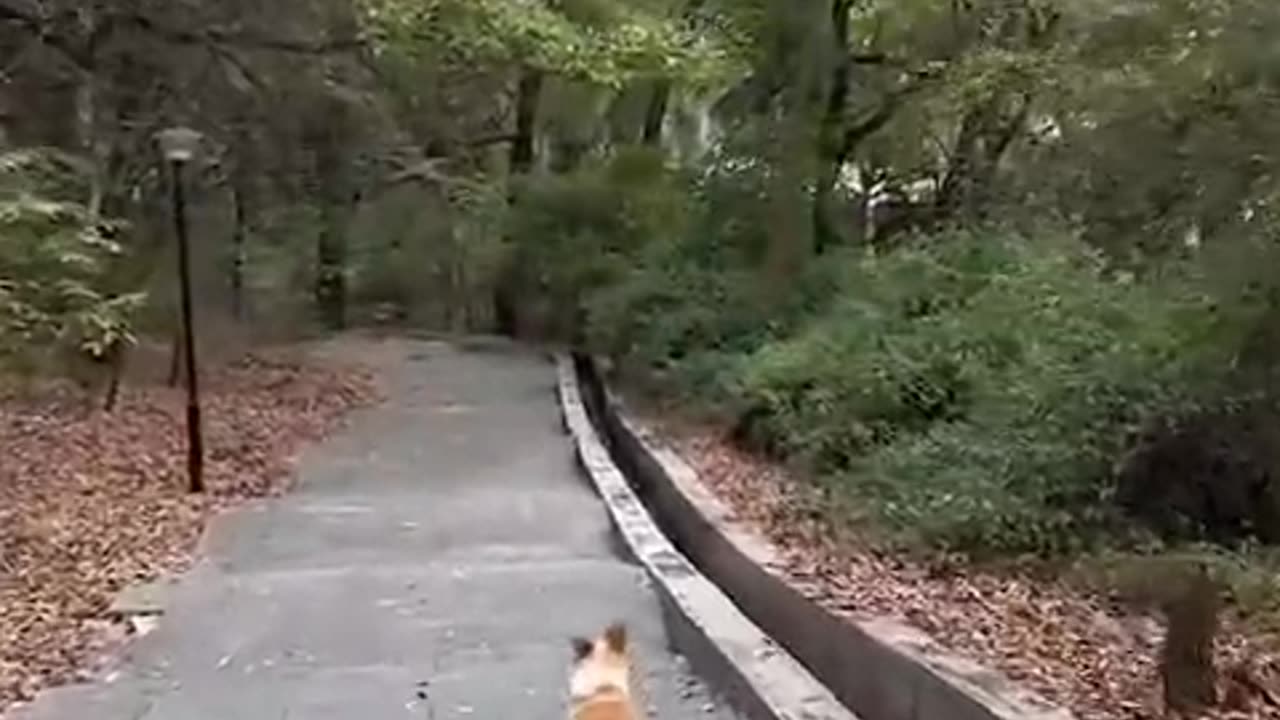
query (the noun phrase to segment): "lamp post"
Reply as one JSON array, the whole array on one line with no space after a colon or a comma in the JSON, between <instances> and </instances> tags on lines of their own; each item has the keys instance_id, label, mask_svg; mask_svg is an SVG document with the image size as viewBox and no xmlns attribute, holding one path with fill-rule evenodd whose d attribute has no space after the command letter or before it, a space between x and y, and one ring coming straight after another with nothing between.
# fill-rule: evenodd
<instances>
[{"instance_id":1,"label":"lamp post","mask_svg":"<svg viewBox=\"0 0 1280 720\"><path fill-rule=\"evenodd\" d=\"M204 492L203 469L203 442L201 424L201 415L191 293L190 258L183 174L184 167L196 156L202 136L190 128L177 127L162 131L157 138L160 149L171 170L172 207L178 250L178 264L183 335L182 339L187 383L187 403L186 410L188 445L188 471L190 493Z\"/></svg>"}]
</instances>

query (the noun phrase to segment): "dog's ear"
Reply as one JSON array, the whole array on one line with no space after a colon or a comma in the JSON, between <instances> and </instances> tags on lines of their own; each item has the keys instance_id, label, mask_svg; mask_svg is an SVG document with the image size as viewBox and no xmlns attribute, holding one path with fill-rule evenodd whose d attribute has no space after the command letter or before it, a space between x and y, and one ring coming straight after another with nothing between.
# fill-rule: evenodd
<instances>
[{"instance_id":1,"label":"dog's ear","mask_svg":"<svg viewBox=\"0 0 1280 720\"><path fill-rule=\"evenodd\" d=\"M591 641L584 638L575 636L571 638L571 644L573 649L575 661L581 661L591 654L593 647Z\"/></svg>"},{"instance_id":2,"label":"dog's ear","mask_svg":"<svg viewBox=\"0 0 1280 720\"><path fill-rule=\"evenodd\" d=\"M626 651L627 643L627 631L625 625L620 622L615 622L605 629L604 636L608 647L615 653L622 653Z\"/></svg>"}]
</instances>

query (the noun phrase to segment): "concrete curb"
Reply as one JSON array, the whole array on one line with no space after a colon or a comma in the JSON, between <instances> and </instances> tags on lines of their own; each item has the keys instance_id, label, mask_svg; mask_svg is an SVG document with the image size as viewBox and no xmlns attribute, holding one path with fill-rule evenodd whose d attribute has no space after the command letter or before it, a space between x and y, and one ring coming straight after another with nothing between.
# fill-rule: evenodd
<instances>
[{"instance_id":1,"label":"concrete curb","mask_svg":"<svg viewBox=\"0 0 1280 720\"><path fill-rule=\"evenodd\" d=\"M644 567L660 597L674 646L689 659L694 669L714 686L732 705L754 720L858 720L794 658L770 639L684 557L660 531L618 467L593 426L579 386L574 362L564 353L557 353L558 391L564 426L573 438L578 460L606 505L614 525L629 553Z\"/></svg>"},{"instance_id":2,"label":"concrete curb","mask_svg":"<svg viewBox=\"0 0 1280 720\"><path fill-rule=\"evenodd\" d=\"M1016 686L1004 676L944 649L919 630L888 619L852 622L827 611L769 568L778 566L779 552L768 540L732 521L731 511L699 482L695 471L674 452L660 445L653 432L628 416L620 400L603 385L592 361L580 358L578 364L590 414L609 443L613 457L675 545L769 635L802 662L849 709L867 720L1072 720L1073 715Z\"/></svg>"}]
</instances>

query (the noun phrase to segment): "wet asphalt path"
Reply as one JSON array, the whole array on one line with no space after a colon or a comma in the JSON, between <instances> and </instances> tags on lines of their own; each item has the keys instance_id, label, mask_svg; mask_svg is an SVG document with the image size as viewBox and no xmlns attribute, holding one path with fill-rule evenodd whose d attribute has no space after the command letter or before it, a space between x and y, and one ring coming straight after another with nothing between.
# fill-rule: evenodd
<instances>
[{"instance_id":1,"label":"wet asphalt path","mask_svg":"<svg viewBox=\"0 0 1280 720\"><path fill-rule=\"evenodd\" d=\"M733 718L668 650L657 599L647 587L640 569L615 556L606 511L574 467L569 440L562 432L554 394L555 366L534 352L497 344L470 351L438 341L394 341L386 346L388 403L357 414L348 429L305 454L298 488L288 496L221 516L209 530L198 564L172 589L160 627L131 645L124 663L103 682L54 690L15 716L25 720L560 720L567 717L565 699L570 634L588 634L612 618L626 619L638 647L650 709L663 720Z\"/></svg>"}]
</instances>

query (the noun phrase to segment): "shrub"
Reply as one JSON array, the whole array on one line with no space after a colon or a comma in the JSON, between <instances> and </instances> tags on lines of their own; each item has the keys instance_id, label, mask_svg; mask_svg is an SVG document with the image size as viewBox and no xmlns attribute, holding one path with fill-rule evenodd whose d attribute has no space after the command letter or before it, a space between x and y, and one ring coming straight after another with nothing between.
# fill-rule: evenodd
<instances>
[{"instance_id":1,"label":"shrub","mask_svg":"<svg viewBox=\"0 0 1280 720\"><path fill-rule=\"evenodd\" d=\"M1195 388L1185 382L1208 358L1214 318L1210 299L1184 283L1144 284L1108 276L1101 261L1069 237L1027 237L967 231L926 239L884 257L856 262L836 303L795 337L769 344L741 362L733 392L752 437L777 453L809 459L819 472L838 476L838 485L869 504L888 527L950 550L1066 551L1115 519L1113 467L1148 420L1192 402Z\"/></svg>"},{"instance_id":2,"label":"shrub","mask_svg":"<svg viewBox=\"0 0 1280 720\"><path fill-rule=\"evenodd\" d=\"M830 301L834 285L829 268L815 267L797 281L794 289L780 299L769 299L760 290L760 276L756 270L734 266L711 249L698 247L715 243L693 238L655 248L617 284L597 291L589 300L590 342L594 350L605 353L631 367L658 372L677 394L706 403L720 404L731 397L726 394L740 358L751 354L767 342L786 336ZM689 263L690 255L703 257L703 265Z\"/></svg>"},{"instance_id":3,"label":"shrub","mask_svg":"<svg viewBox=\"0 0 1280 720\"><path fill-rule=\"evenodd\" d=\"M661 156L647 149L636 149L568 174L539 176L522 188L509 220L509 235L513 241L511 264L518 292L524 299L549 303L554 316L553 323L562 334L572 332L585 308L582 301L589 293L618 284L647 246L679 235L685 215L684 196L679 177L664 166Z\"/></svg>"},{"instance_id":4,"label":"shrub","mask_svg":"<svg viewBox=\"0 0 1280 720\"><path fill-rule=\"evenodd\" d=\"M750 221L760 185L758 169L724 159L696 177L656 168L637 155L543 182L524 197L515 213L522 273L583 326L589 347L658 379L668 393L729 415L740 438L783 459L802 461L896 535L953 551L1064 553L1132 529L1117 501L1117 483L1134 448L1160 421L1216 405L1255 312L1244 307L1217 308L1212 285L1179 264L1153 268L1141 279L1117 273L1089 246L1059 227L1034 232L992 228L954 229L911 240L877 256L849 249L813 261L787 292L759 292L763 224Z\"/></svg>"},{"instance_id":5,"label":"shrub","mask_svg":"<svg viewBox=\"0 0 1280 720\"><path fill-rule=\"evenodd\" d=\"M60 200L77 179L78 160L52 151L16 150L0 154L0 358L21 365L42 362L41 354L49 350L68 350L95 358L105 358L133 342L133 321L145 297L139 293L120 292L112 274L125 250L114 238L126 229L122 223L94 216L87 207L74 201Z\"/></svg>"}]
</instances>

